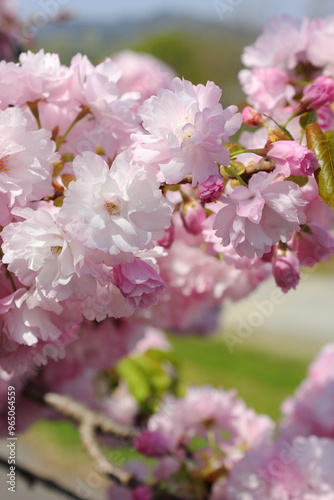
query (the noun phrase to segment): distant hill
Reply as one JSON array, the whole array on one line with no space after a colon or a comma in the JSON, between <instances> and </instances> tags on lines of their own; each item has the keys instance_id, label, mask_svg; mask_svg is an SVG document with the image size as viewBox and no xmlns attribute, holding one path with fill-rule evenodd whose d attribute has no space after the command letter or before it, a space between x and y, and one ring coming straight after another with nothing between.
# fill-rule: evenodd
<instances>
[{"instance_id":1,"label":"distant hill","mask_svg":"<svg viewBox=\"0 0 334 500\"><path fill-rule=\"evenodd\" d=\"M241 27L189 18L175 18L168 15L164 15L137 22L126 21L113 24L109 23L85 22L77 20L58 25L50 25L39 30L36 42L38 48L42 47L48 51L60 53L62 62L68 64L72 56L78 52L85 53L95 63L105 57L125 48L131 48L138 51L149 52L173 66L179 75L191 80L196 83L212 80L223 87L223 105L239 101L243 98L237 79L237 75L242 66L240 59L243 47L253 42L256 36L254 32Z\"/></svg>"}]
</instances>

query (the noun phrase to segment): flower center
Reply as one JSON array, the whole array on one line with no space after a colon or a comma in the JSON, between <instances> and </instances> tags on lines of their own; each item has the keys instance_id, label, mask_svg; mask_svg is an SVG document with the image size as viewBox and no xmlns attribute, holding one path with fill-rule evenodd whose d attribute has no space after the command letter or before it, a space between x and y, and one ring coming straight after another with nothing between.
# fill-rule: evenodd
<instances>
[{"instance_id":1,"label":"flower center","mask_svg":"<svg viewBox=\"0 0 334 500\"><path fill-rule=\"evenodd\" d=\"M55 255L59 254L61 252L62 248L61 246L56 246L54 245L50 247L51 253Z\"/></svg>"},{"instance_id":2,"label":"flower center","mask_svg":"<svg viewBox=\"0 0 334 500\"><path fill-rule=\"evenodd\" d=\"M110 216L111 215L119 215L120 211L119 206L110 201L109 201L104 204L104 205Z\"/></svg>"},{"instance_id":3,"label":"flower center","mask_svg":"<svg viewBox=\"0 0 334 500\"><path fill-rule=\"evenodd\" d=\"M192 131L188 131L186 135L184 137L183 135L182 141L185 141L189 139L189 138L193 136L193 132Z\"/></svg>"},{"instance_id":4,"label":"flower center","mask_svg":"<svg viewBox=\"0 0 334 500\"><path fill-rule=\"evenodd\" d=\"M6 165L6 159L10 156L8 155L3 156L5 157L0 158L0 172L3 171L9 171L9 169Z\"/></svg>"}]
</instances>

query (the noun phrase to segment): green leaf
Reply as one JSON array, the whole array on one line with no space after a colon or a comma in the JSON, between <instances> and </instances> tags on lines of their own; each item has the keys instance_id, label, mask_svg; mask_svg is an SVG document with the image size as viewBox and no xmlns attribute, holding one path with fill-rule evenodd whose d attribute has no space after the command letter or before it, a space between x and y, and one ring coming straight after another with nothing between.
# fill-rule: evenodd
<instances>
[{"instance_id":1,"label":"green leaf","mask_svg":"<svg viewBox=\"0 0 334 500\"><path fill-rule=\"evenodd\" d=\"M315 173L315 177L318 184L320 197L334 210L334 130L324 133L317 123L312 123L306 126L306 135L308 148L314 151L319 163L319 168Z\"/></svg>"},{"instance_id":2,"label":"green leaf","mask_svg":"<svg viewBox=\"0 0 334 500\"><path fill-rule=\"evenodd\" d=\"M166 372L161 364L156 360L151 359L144 355L132 359L138 367L140 367L145 375L151 391L151 395L162 395L169 387L171 380L170 375Z\"/></svg>"},{"instance_id":3,"label":"green leaf","mask_svg":"<svg viewBox=\"0 0 334 500\"><path fill-rule=\"evenodd\" d=\"M301 127L305 130L307 125L308 125L311 123L316 122L317 118L317 114L316 111L312 110L313 111L310 111L301 115L299 122Z\"/></svg>"},{"instance_id":4,"label":"green leaf","mask_svg":"<svg viewBox=\"0 0 334 500\"><path fill-rule=\"evenodd\" d=\"M117 371L120 377L126 381L133 396L141 403L148 399L151 393L150 385L149 384L145 372L135 363L133 359L129 358L125 358L117 364Z\"/></svg>"}]
</instances>

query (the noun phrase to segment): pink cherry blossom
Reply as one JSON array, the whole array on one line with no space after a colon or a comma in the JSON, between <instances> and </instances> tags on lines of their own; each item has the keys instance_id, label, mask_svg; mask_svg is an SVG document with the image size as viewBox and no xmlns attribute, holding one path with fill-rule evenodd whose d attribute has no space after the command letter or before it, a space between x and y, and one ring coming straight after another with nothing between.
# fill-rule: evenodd
<instances>
[{"instance_id":1,"label":"pink cherry blossom","mask_svg":"<svg viewBox=\"0 0 334 500\"><path fill-rule=\"evenodd\" d=\"M51 133L45 129L35 130L35 124L29 115L14 107L0 112L0 131L2 139L2 152L0 162L0 225L6 225L12 220L11 209L16 206L22 207L32 201L37 201L53 192L51 184L53 169L52 163L58 159L59 155L55 153L55 144L51 139Z\"/></svg>"},{"instance_id":2,"label":"pink cherry blossom","mask_svg":"<svg viewBox=\"0 0 334 500\"><path fill-rule=\"evenodd\" d=\"M290 175L297 176L311 176L316 171L319 166L318 161L314 153L306 147L294 141L287 141L283 140L272 143L268 152L267 157L274 161L276 168L275 172L280 173L285 177L289 177Z\"/></svg>"},{"instance_id":3,"label":"pink cherry blossom","mask_svg":"<svg viewBox=\"0 0 334 500\"><path fill-rule=\"evenodd\" d=\"M159 166L167 182L172 184L180 181L187 175L192 174L192 185L203 182L209 177L218 173L217 163L227 165L229 161L229 152L221 145L221 141L228 141L229 136L236 132L242 123L241 115L237 113L237 106L231 106L224 110L219 103L221 91L213 82L208 82L206 86L200 85L194 86L188 81L175 78L173 82L174 91L159 89L156 96L147 100L138 110L143 120L143 125L149 135L139 136L134 155L137 160L154 164Z\"/></svg>"},{"instance_id":4,"label":"pink cherry blossom","mask_svg":"<svg viewBox=\"0 0 334 500\"><path fill-rule=\"evenodd\" d=\"M306 86L304 90L302 99L301 104L307 106L307 109L318 109L323 106L327 104L331 104L334 100L334 79L324 76L320 76L314 80L311 84Z\"/></svg>"},{"instance_id":5,"label":"pink cherry blossom","mask_svg":"<svg viewBox=\"0 0 334 500\"><path fill-rule=\"evenodd\" d=\"M307 59L316 67L323 68L324 74L334 77L334 72L333 61L334 53L332 41L334 32L334 16L330 16L324 19L320 18L312 20L310 26L309 43L307 47Z\"/></svg>"},{"instance_id":6,"label":"pink cherry blossom","mask_svg":"<svg viewBox=\"0 0 334 500\"><path fill-rule=\"evenodd\" d=\"M260 112L272 115L285 108L291 101L295 93L294 88L289 83L289 76L282 70L276 67L259 67L251 70L245 69L241 70L239 74L239 79L243 89L248 98L249 103Z\"/></svg>"},{"instance_id":7,"label":"pink cherry blossom","mask_svg":"<svg viewBox=\"0 0 334 500\"><path fill-rule=\"evenodd\" d=\"M35 53L30 51L21 53L19 58L21 71L19 73L19 79L17 83L17 88L18 92L15 104L21 105L27 102L32 102L44 99L57 100L61 98L66 92L68 87L68 81L70 74L70 69L61 64L58 54L45 53L42 48L39 52Z\"/></svg>"},{"instance_id":8,"label":"pink cherry blossom","mask_svg":"<svg viewBox=\"0 0 334 500\"><path fill-rule=\"evenodd\" d=\"M221 199L222 207L217 214L213 227L216 231L216 235L222 239L223 246L232 245L240 256L244 255L249 258L260 257L271 249L272 245L280 241L285 242L289 241L293 234L294 230L299 230L301 224L305 223L305 216L302 208L307 204L302 198L301 189L294 183L290 181L275 181L275 173L261 172L251 178L247 187L243 186L236 186L230 195L223 195Z\"/></svg>"},{"instance_id":9,"label":"pink cherry blossom","mask_svg":"<svg viewBox=\"0 0 334 500\"><path fill-rule=\"evenodd\" d=\"M77 239L87 248L100 250L114 257L115 265L121 261L121 256L153 247L153 241L162 236L164 229L168 228L171 222L171 205L161 193L154 170L147 168L142 168L131 162L129 156L123 155L118 156L111 169L101 157L90 152L86 152L74 160L73 165L74 174L77 178L76 182L71 182L65 196L64 202L59 213L59 219L64 231L70 234L73 239Z\"/></svg>"},{"instance_id":10,"label":"pink cherry blossom","mask_svg":"<svg viewBox=\"0 0 334 500\"><path fill-rule=\"evenodd\" d=\"M219 175L211 175L207 180L202 183L198 185L198 197L202 203L211 203L220 198L221 195L224 189L224 182L223 178Z\"/></svg>"},{"instance_id":11,"label":"pink cherry blossom","mask_svg":"<svg viewBox=\"0 0 334 500\"><path fill-rule=\"evenodd\" d=\"M132 92L121 94L118 84L122 72L116 63L109 58L94 67L87 57L77 53L72 59L70 68L72 72L70 83L71 96L72 102L79 103L90 111L89 117L80 122L79 126L74 128L68 139L73 152L81 154L85 151L94 149L98 146L104 150L108 159L113 160L116 155L131 145L130 135L140 130L140 119L134 110L136 104L138 104L139 94ZM65 144L63 149L67 149Z\"/></svg>"},{"instance_id":12,"label":"pink cherry blossom","mask_svg":"<svg viewBox=\"0 0 334 500\"><path fill-rule=\"evenodd\" d=\"M233 500L244 497L250 500L332 500L334 496L334 483L332 471L332 466L334 458L334 440L322 439L313 436L306 439L301 437L294 440L291 444L285 441L279 441L276 445L250 450L245 456L233 469L225 485L221 484L220 493L222 497L213 495L210 500L217 500L221 498L228 500Z\"/></svg>"},{"instance_id":13,"label":"pink cherry blossom","mask_svg":"<svg viewBox=\"0 0 334 500\"><path fill-rule=\"evenodd\" d=\"M246 67L275 67L285 70L294 68L299 60L303 60L305 50L309 41L308 24L308 20L301 21L293 18L287 15L273 17L265 23L264 30L253 45L246 47L243 52L242 60Z\"/></svg>"},{"instance_id":14,"label":"pink cherry blossom","mask_svg":"<svg viewBox=\"0 0 334 500\"><path fill-rule=\"evenodd\" d=\"M95 294L88 297L81 301L81 307L82 313L87 320L95 320L99 322L108 317L115 318L123 318L131 316L135 310L134 306L124 297L119 288L110 282L106 284L101 285L97 283Z\"/></svg>"},{"instance_id":15,"label":"pink cherry blossom","mask_svg":"<svg viewBox=\"0 0 334 500\"><path fill-rule=\"evenodd\" d=\"M82 299L88 295L94 295L96 286L94 278L90 273L91 267L84 272L82 267L87 266L85 262L86 253L78 241L66 241L66 236L57 222L57 208L49 210L45 207L34 210L27 208L14 211L23 221L10 224L4 228L1 234L3 241L2 249L4 254L2 261L8 265L8 269L18 277L23 285L36 288L35 293L41 301L45 298L60 301L72 298Z\"/></svg>"},{"instance_id":16,"label":"pink cherry blossom","mask_svg":"<svg viewBox=\"0 0 334 500\"><path fill-rule=\"evenodd\" d=\"M116 285L131 304L136 308L146 308L156 303L159 299L159 295L165 286L163 281L155 269L147 262L136 257L132 262L116 265L113 269L113 277Z\"/></svg>"},{"instance_id":17,"label":"pink cherry blossom","mask_svg":"<svg viewBox=\"0 0 334 500\"><path fill-rule=\"evenodd\" d=\"M289 438L299 435L307 436L312 434L320 437L324 437L334 439L334 349L333 344L327 344L321 351L309 368L307 377L297 389L294 395L286 400L282 405L283 417L281 424L281 434L283 438Z\"/></svg>"},{"instance_id":18,"label":"pink cherry blossom","mask_svg":"<svg viewBox=\"0 0 334 500\"><path fill-rule=\"evenodd\" d=\"M1 324L2 336L0 346L0 366L7 372L14 371L24 373L33 366L41 366L46 364L49 358L58 359L64 355L64 346L73 341L82 319L79 306L74 304L59 303L44 300L42 304L35 299L33 289L28 290L21 288L10 295L0 300Z\"/></svg>"},{"instance_id":19,"label":"pink cherry blossom","mask_svg":"<svg viewBox=\"0 0 334 500\"><path fill-rule=\"evenodd\" d=\"M140 92L140 104L148 98L156 94L158 88L162 88L167 89L172 88L172 82L176 75L172 68L149 54L137 53L130 50L124 50L112 56L112 59L122 71L118 84L119 88L122 93L129 92Z\"/></svg>"}]
</instances>

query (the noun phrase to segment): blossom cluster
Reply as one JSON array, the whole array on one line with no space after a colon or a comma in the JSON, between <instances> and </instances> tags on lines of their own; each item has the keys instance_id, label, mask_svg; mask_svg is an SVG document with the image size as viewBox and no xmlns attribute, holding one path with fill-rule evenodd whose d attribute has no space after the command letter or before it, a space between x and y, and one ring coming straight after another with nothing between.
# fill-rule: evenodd
<instances>
[{"instance_id":1,"label":"blossom cluster","mask_svg":"<svg viewBox=\"0 0 334 500\"><path fill-rule=\"evenodd\" d=\"M256 153L241 153L228 143L229 137L239 130L243 118L234 105L225 109L220 105L221 90L212 82L196 85L176 77L165 65L151 58L124 52L95 66L86 57L78 54L68 67L61 64L57 55L41 52L22 53L17 64L2 61L0 81L0 121L2 148L0 179L2 295L0 301L2 314L1 365L7 370L28 371L42 349L49 345L63 347L75 337L82 321L135 316L147 323L181 332L192 331L207 332L215 329L220 306L226 298L237 300L245 296L272 273L284 292L297 285L301 258L313 253L315 246L322 246L313 261L326 259L333 250L334 241L327 229L330 224L330 209L322 205L313 175L318 166L315 154L296 139L267 140ZM248 173L260 156L271 168ZM290 176L306 178L301 187ZM149 68L156 78L144 80ZM263 138L263 127L251 139ZM251 140L243 134L244 144Z\"/></svg>"},{"instance_id":2,"label":"blossom cluster","mask_svg":"<svg viewBox=\"0 0 334 500\"><path fill-rule=\"evenodd\" d=\"M282 416L276 428L274 422L266 415L259 415L245 405L244 401L236 397L235 391L225 391L207 386L190 388L184 398L167 397L157 413L149 419L147 429L142 431L134 444L140 453L157 460L152 471L147 471L159 484L170 488L171 492L190 499L231 500L246 498L250 500L316 500L331 500L334 496L333 466L334 460L334 414L333 410L334 364L334 344L328 344L320 353L310 367L308 376L293 396L287 399L282 406ZM108 500L138 498L125 489L112 486L109 492ZM143 473L134 463L133 469L139 478ZM145 499L153 498L151 489L147 489Z\"/></svg>"},{"instance_id":3,"label":"blossom cluster","mask_svg":"<svg viewBox=\"0 0 334 500\"><path fill-rule=\"evenodd\" d=\"M77 54L68 66L62 65L57 54L24 52L17 63L0 61L0 333L0 408L4 403L7 383L15 383L22 413L17 426L22 431L36 419L55 415L31 402L25 390L27 380L42 391L55 391L75 397L122 423L132 424L149 417L135 444L138 452L158 459L151 476L171 492L199 500L333 499L334 485L328 464L334 461L334 424L332 420L333 350L330 346L312 366L309 377L293 397L284 403L278 441L274 439L274 422L248 408L235 392L206 387L189 389L183 398L174 393L167 394L153 415L145 414L125 381L118 381L112 394L102 376L110 377L124 357L170 348L160 328L180 334L192 333L207 334L217 329L220 311L225 300L240 301L271 275L284 293L298 286L301 266L313 266L334 254L333 209L323 201L322 171L326 169L322 152L306 139L310 123L321 135L334 129L333 19L300 22L286 17L273 20L253 46L245 49L243 60L247 67L239 76L251 105L240 112L234 104L224 109L220 103L221 89L212 82L195 85L176 76L171 68L152 57L125 51L94 66L85 55ZM135 490L111 489L110 499L152 500L151 488L144 484ZM328 176L325 191L334 192L334 176ZM239 134L242 123L257 129ZM170 377L174 369L167 362Z\"/></svg>"}]
</instances>

